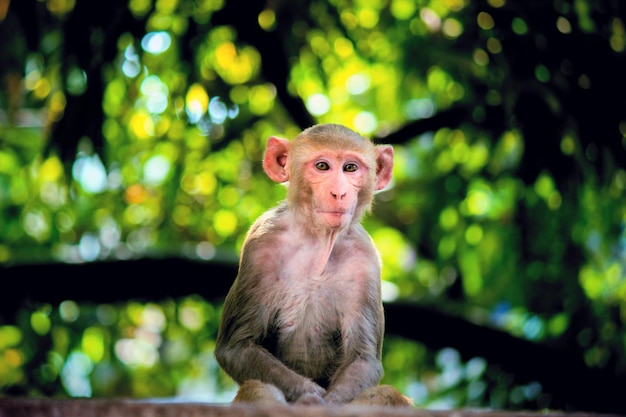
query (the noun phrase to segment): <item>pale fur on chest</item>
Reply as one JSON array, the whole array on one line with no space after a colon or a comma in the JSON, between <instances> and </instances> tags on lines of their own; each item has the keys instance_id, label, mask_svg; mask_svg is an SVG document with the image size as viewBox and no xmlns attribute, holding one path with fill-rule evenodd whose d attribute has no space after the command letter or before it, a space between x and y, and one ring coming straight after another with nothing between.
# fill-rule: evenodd
<instances>
[{"instance_id":1,"label":"pale fur on chest","mask_svg":"<svg viewBox=\"0 0 626 417\"><path fill-rule=\"evenodd\" d=\"M328 365L337 364L337 356L342 354L341 349L347 328L362 319L359 314L362 309L364 290L368 286L364 281L375 278L379 260L375 257L363 257L364 248L351 246L349 240L336 242L328 255L325 247L317 245L295 247L276 255L279 268L269 290L272 300L269 304L282 306L273 314L274 320L272 326L277 336L277 355L284 362L301 373L313 378ZM311 358L315 358L315 363L311 362Z\"/></svg>"},{"instance_id":2,"label":"pale fur on chest","mask_svg":"<svg viewBox=\"0 0 626 417\"><path fill-rule=\"evenodd\" d=\"M355 310L359 302L359 292L355 291L355 283L365 278L361 270L364 265L354 265L350 266L350 262L339 262L339 255L333 251L323 265L320 260L328 255L317 252L315 248L301 247L282 255L279 261L280 268L276 271L277 279L273 284L275 296L283 299L281 311L279 313L281 327L287 328L292 326L309 328L314 329L320 326L337 326L338 312L343 310L343 315L348 315ZM350 256L343 261L349 261Z\"/></svg>"},{"instance_id":3,"label":"pale fur on chest","mask_svg":"<svg viewBox=\"0 0 626 417\"><path fill-rule=\"evenodd\" d=\"M248 243L252 249L252 257L243 256L245 269L258 272L257 293L260 297L262 317L269 321L263 326L269 331L266 347L284 363L301 374L313 378L322 378L336 365L353 337L357 338L364 319L362 315L363 307L372 303L371 292L380 290L380 259L371 239L361 225L355 224L341 231L313 232L296 221L291 213L280 205L275 210L268 212L251 228Z\"/></svg>"}]
</instances>

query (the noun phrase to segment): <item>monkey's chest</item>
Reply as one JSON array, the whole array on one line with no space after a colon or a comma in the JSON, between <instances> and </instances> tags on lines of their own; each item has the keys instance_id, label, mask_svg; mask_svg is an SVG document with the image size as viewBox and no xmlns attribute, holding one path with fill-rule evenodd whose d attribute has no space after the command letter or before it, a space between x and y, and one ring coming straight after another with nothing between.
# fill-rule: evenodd
<instances>
[{"instance_id":1,"label":"monkey's chest","mask_svg":"<svg viewBox=\"0 0 626 417\"><path fill-rule=\"evenodd\" d=\"M335 364L339 362L342 342L341 319L344 315L338 294L331 289L324 286L325 282L311 282L298 288L292 288L285 293L284 304L277 312L274 326L276 333L276 356L286 365L300 373L316 380L333 373Z\"/></svg>"},{"instance_id":2,"label":"monkey's chest","mask_svg":"<svg viewBox=\"0 0 626 417\"><path fill-rule=\"evenodd\" d=\"M290 368L319 382L333 374L337 365L342 361L345 328L358 319L358 312L362 310L363 277L367 276L368 260L357 258L348 251L335 248L328 258L323 255L323 251L318 251L314 248L300 247L286 256L280 256L278 278L274 285L274 298L270 304L275 306L272 325L276 344L274 354Z\"/></svg>"}]
</instances>

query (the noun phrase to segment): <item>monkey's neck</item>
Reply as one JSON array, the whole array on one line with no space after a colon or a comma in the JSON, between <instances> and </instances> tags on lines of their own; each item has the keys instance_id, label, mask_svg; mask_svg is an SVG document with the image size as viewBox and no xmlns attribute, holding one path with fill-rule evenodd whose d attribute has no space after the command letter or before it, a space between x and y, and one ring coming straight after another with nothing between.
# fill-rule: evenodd
<instances>
[{"instance_id":1,"label":"monkey's neck","mask_svg":"<svg viewBox=\"0 0 626 417\"><path fill-rule=\"evenodd\" d=\"M319 255L315 258L320 261L318 261L316 271L318 271L319 275L323 275L327 270L330 258L338 238L342 231L331 231L324 235L319 237Z\"/></svg>"},{"instance_id":2,"label":"monkey's neck","mask_svg":"<svg viewBox=\"0 0 626 417\"><path fill-rule=\"evenodd\" d=\"M349 231L351 225L346 227L336 228L327 228L315 223L309 216L296 212L292 212L289 221L292 226L286 230L294 231L299 230L300 238L292 238L297 242L307 242L300 249L304 254L309 263L311 273L315 276L320 276L327 272L331 257L339 242Z\"/></svg>"},{"instance_id":3,"label":"monkey's neck","mask_svg":"<svg viewBox=\"0 0 626 417\"><path fill-rule=\"evenodd\" d=\"M337 248L338 244L346 230L344 229L331 230L321 229L313 229L306 228L302 231L306 236L305 240L307 243L300 248L306 258L312 276L323 276L328 270L329 266L332 262L331 258L334 252Z\"/></svg>"}]
</instances>

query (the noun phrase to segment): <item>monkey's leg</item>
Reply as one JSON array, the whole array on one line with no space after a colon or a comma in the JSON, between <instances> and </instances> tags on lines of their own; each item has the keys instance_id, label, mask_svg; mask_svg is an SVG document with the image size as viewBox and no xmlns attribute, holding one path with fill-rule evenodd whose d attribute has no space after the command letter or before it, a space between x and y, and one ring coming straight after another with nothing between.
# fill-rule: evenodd
<instances>
[{"instance_id":1,"label":"monkey's leg","mask_svg":"<svg viewBox=\"0 0 626 417\"><path fill-rule=\"evenodd\" d=\"M283 394L276 386L256 380L246 380L240 387L233 401L234 403L241 402L248 402L272 404L286 404L287 402Z\"/></svg>"},{"instance_id":2,"label":"monkey's leg","mask_svg":"<svg viewBox=\"0 0 626 417\"><path fill-rule=\"evenodd\" d=\"M413 406L413 402L410 398L403 395L395 388L389 385L381 385L372 387L365 390L358 394L350 404L377 406L393 406L400 407Z\"/></svg>"}]
</instances>

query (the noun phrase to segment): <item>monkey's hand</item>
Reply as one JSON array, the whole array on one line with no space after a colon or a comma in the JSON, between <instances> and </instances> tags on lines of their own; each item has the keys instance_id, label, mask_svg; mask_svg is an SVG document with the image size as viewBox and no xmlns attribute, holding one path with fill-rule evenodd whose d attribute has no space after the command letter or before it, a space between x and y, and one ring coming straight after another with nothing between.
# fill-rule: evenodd
<instances>
[{"instance_id":1,"label":"monkey's hand","mask_svg":"<svg viewBox=\"0 0 626 417\"><path fill-rule=\"evenodd\" d=\"M325 404L325 401L320 395L312 393L305 393L297 399L295 403L297 404L306 405L318 405Z\"/></svg>"},{"instance_id":2,"label":"monkey's hand","mask_svg":"<svg viewBox=\"0 0 626 417\"><path fill-rule=\"evenodd\" d=\"M336 406L341 405L346 403L346 401L342 398L336 395L326 395L323 400L325 404Z\"/></svg>"},{"instance_id":3,"label":"monkey's hand","mask_svg":"<svg viewBox=\"0 0 626 417\"><path fill-rule=\"evenodd\" d=\"M296 385L286 393L286 397L299 404L321 404L325 403L323 398L326 393L326 390L311 380L305 379Z\"/></svg>"}]
</instances>

